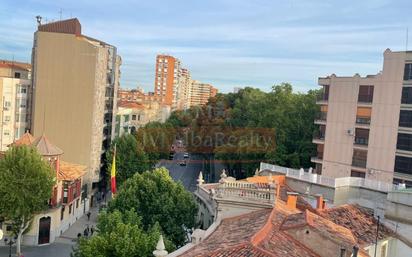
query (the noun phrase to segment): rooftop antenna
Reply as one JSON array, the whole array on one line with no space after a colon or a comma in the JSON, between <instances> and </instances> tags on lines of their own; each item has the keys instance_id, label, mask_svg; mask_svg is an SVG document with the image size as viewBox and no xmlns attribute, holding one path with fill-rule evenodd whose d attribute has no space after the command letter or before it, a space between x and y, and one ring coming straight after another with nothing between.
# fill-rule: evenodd
<instances>
[{"instance_id":1,"label":"rooftop antenna","mask_svg":"<svg viewBox=\"0 0 412 257\"><path fill-rule=\"evenodd\" d=\"M39 15L37 15L36 18L38 26L42 25L41 24L42 17Z\"/></svg>"},{"instance_id":2,"label":"rooftop antenna","mask_svg":"<svg viewBox=\"0 0 412 257\"><path fill-rule=\"evenodd\" d=\"M62 15L63 11L61 7L59 11L60 20L62 20Z\"/></svg>"}]
</instances>

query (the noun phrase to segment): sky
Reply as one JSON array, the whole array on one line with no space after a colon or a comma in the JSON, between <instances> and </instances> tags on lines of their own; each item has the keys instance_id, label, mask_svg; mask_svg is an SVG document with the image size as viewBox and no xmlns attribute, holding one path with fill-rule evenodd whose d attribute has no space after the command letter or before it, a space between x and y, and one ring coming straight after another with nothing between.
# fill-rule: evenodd
<instances>
[{"instance_id":1,"label":"sky","mask_svg":"<svg viewBox=\"0 0 412 257\"><path fill-rule=\"evenodd\" d=\"M357 73L362 75L375 74L381 70L384 49L388 48L399 51L406 48L406 31L409 26L410 49L412 49L412 0L406 0L238 0L110 0L87 0L82 1L52 0L1 0L0 9L0 59L12 59L30 62L33 34L36 29L36 15L42 15L43 21L59 20L61 9L63 19L77 17L82 25L82 33L109 43L116 46L122 58L121 75L121 87L126 88L142 87L146 91L153 91L156 55L162 53L172 55L180 59L184 67L190 70L193 79L212 84L222 92L232 92L234 87L254 86L268 92L273 85L288 82L292 84L295 90L302 92L317 88L317 78L333 74L351 76Z\"/></svg>"}]
</instances>

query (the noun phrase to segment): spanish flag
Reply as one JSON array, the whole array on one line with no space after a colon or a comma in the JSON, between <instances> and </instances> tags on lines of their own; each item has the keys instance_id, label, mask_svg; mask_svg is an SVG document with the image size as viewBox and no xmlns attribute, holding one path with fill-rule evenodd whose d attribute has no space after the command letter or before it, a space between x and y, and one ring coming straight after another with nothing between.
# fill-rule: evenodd
<instances>
[{"instance_id":1,"label":"spanish flag","mask_svg":"<svg viewBox=\"0 0 412 257\"><path fill-rule=\"evenodd\" d=\"M116 188L116 146L115 144L113 155L113 157L111 169L111 189L112 195L116 194L117 189Z\"/></svg>"}]
</instances>

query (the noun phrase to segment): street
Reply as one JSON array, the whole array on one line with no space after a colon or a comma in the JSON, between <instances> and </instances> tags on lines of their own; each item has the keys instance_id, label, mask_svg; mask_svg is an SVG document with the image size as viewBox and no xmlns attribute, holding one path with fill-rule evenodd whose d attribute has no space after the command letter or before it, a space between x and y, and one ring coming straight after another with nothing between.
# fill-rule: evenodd
<instances>
[{"instance_id":1,"label":"street","mask_svg":"<svg viewBox=\"0 0 412 257\"><path fill-rule=\"evenodd\" d=\"M164 167L168 169L172 178L176 181L180 181L186 189L192 192L196 189L197 181L199 174L202 169L202 160L199 158L201 157L189 155L189 158L183 159L184 152L175 152L173 160L163 160L156 166L160 167ZM183 160L186 160L187 163L186 166L180 166L180 162Z\"/></svg>"}]
</instances>

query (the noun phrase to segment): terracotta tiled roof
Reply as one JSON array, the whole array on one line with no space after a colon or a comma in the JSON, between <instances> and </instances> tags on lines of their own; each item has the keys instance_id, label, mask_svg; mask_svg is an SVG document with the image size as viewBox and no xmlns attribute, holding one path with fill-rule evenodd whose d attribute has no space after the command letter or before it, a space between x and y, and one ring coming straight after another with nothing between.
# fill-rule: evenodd
<instances>
[{"instance_id":1,"label":"terracotta tiled roof","mask_svg":"<svg viewBox=\"0 0 412 257\"><path fill-rule=\"evenodd\" d=\"M344 227L336 224L332 222L307 210L301 213L289 215L282 224L280 229L286 231L289 229L292 229L300 227L309 226L314 229L319 233L323 235L327 238L331 239L336 242L344 245L349 248L353 247L357 243L351 231Z\"/></svg>"},{"instance_id":2,"label":"terracotta tiled roof","mask_svg":"<svg viewBox=\"0 0 412 257\"><path fill-rule=\"evenodd\" d=\"M45 135L42 135L42 136L36 139L35 140L32 144L32 145L36 147L40 155L41 154L43 156L53 156L62 155L63 153L63 151L61 149L54 145L49 141Z\"/></svg>"},{"instance_id":3,"label":"terracotta tiled roof","mask_svg":"<svg viewBox=\"0 0 412 257\"><path fill-rule=\"evenodd\" d=\"M6 60L0 60L0 67L3 68L18 69L22 70L26 70L27 71L31 69L31 64L27 63L19 62L10 61Z\"/></svg>"},{"instance_id":4,"label":"terracotta tiled roof","mask_svg":"<svg viewBox=\"0 0 412 257\"><path fill-rule=\"evenodd\" d=\"M139 109L144 109L144 106L143 105L136 102L128 101L119 101L118 103L118 107L126 108Z\"/></svg>"},{"instance_id":5,"label":"terracotta tiled roof","mask_svg":"<svg viewBox=\"0 0 412 257\"><path fill-rule=\"evenodd\" d=\"M82 177L86 172L86 166L71 163L62 161L60 161L60 169L57 175L57 176L59 180L72 181Z\"/></svg>"},{"instance_id":6,"label":"terracotta tiled roof","mask_svg":"<svg viewBox=\"0 0 412 257\"><path fill-rule=\"evenodd\" d=\"M358 205L341 205L343 206L323 210L319 212L319 215L329 220L350 230L356 238L359 245L364 246L369 245L374 243L376 238L377 222L373 215L373 211ZM387 238L395 235L394 232L382 224L380 224L379 239Z\"/></svg>"},{"instance_id":7,"label":"terracotta tiled roof","mask_svg":"<svg viewBox=\"0 0 412 257\"><path fill-rule=\"evenodd\" d=\"M78 19L76 18L71 18L73 19L64 20L53 22L52 22L38 26L38 31L47 32L61 33L70 34L81 35L81 25Z\"/></svg>"},{"instance_id":8,"label":"terracotta tiled roof","mask_svg":"<svg viewBox=\"0 0 412 257\"><path fill-rule=\"evenodd\" d=\"M32 145L32 144L35 140L35 139L30 133L26 132L26 133L22 135L19 139L15 141L11 144L9 145L11 146L28 145Z\"/></svg>"}]
</instances>

